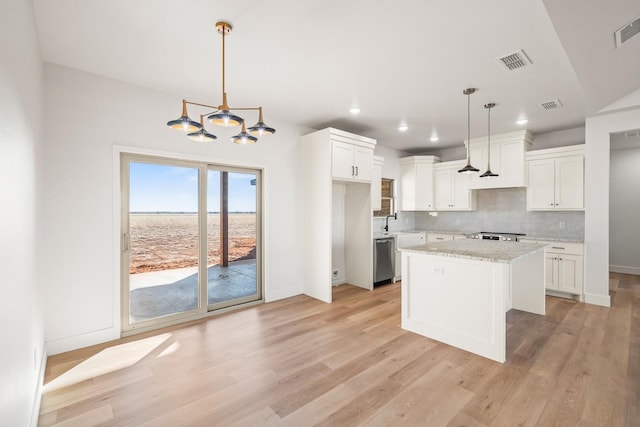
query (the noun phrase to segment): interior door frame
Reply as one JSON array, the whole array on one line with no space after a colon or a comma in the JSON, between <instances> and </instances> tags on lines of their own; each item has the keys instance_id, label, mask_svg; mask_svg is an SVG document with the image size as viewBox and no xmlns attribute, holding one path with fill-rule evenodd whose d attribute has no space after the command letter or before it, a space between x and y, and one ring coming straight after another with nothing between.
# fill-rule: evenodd
<instances>
[{"instance_id":1,"label":"interior door frame","mask_svg":"<svg viewBox=\"0 0 640 427\"><path fill-rule=\"evenodd\" d=\"M120 292L119 305L120 335L124 337L202 318L222 313L242 307L264 303L264 262L263 249L264 245L263 222L263 184L264 168L247 166L243 167L204 161L195 159L193 160L113 147L119 163L119 204L118 208L120 221L117 237L120 266L118 275ZM129 186L130 182L129 165L131 161L145 163L194 168L198 168L198 189L199 199L198 240L200 248L207 247L207 236L206 232L207 220L207 177L210 169L234 172L251 173L256 175L256 278L258 298L246 302L240 301L232 306L219 307L215 304L209 307L207 299L207 286L201 286L201 277L207 277L207 251L199 250L199 283L198 308L189 311L160 317L131 325L129 321L129 248L130 244L129 227Z\"/></svg>"}]
</instances>

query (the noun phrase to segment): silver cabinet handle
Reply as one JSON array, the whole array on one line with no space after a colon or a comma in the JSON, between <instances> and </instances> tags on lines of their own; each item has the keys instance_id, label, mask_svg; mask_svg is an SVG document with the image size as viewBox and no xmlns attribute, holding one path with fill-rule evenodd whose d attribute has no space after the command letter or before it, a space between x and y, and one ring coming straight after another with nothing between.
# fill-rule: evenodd
<instances>
[{"instance_id":1,"label":"silver cabinet handle","mask_svg":"<svg viewBox=\"0 0 640 427\"><path fill-rule=\"evenodd\" d=\"M556 249L558 249L563 250L567 248L563 247L560 247L554 246L551 248Z\"/></svg>"},{"instance_id":2,"label":"silver cabinet handle","mask_svg":"<svg viewBox=\"0 0 640 427\"><path fill-rule=\"evenodd\" d=\"M355 173L356 171L355 175L358 176L359 174L358 166L355 167Z\"/></svg>"}]
</instances>

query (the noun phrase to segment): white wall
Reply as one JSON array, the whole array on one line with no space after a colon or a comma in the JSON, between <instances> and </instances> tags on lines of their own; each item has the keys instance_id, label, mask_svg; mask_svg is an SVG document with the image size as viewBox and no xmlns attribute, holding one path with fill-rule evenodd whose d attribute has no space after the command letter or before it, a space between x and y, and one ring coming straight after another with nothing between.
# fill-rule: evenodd
<instances>
[{"instance_id":1,"label":"white wall","mask_svg":"<svg viewBox=\"0 0 640 427\"><path fill-rule=\"evenodd\" d=\"M400 168L399 159L403 157L411 156L411 154L391 148L381 145L379 140L374 150L374 155L385 157L382 170L382 177L390 179L399 180L400 176Z\"/></svg>"},{"instance_id":2,"label":"white wall","mask_svg":"<svg viewBox=\"0 0 640 427\"><path fill-rule=\"evenodd\" d=\"M609 287L609 179L610 159L610 134L640 128L640 93L634 103L636 107L587 118L585 130L585 270L585 301L589 303L610 306Z\"/></svg>"},{"instance_id":3,"label":"white wall","mask_svg":"<svg viewBox=\"0 0 640 427\"><path fill-rule=\"evenodd\" d=\"M585 143L585 126L580 126L580 127L550 132L535 134L533 142L529 150L537 150L551 148L574 145L583 144Z\"/></svg>"},{"instance_id":4,"label":"white wall","mask_svg":"<svg viewBox=\"0 0 640 427\"><path fill-rule=\"evenodd\" d=\"M612 149L610 161L610 216L609 223L610 253L609 257L610 271L640 275L640 221L637 216L640 211L640 147L624 149Z\"/></svg>"},{"instance_id":5,"label":"white wall","mask_svg":"<svg viewBox=\"0 0 640 427\"><path fill-rule=\"evenodd\" d=\"M40 262L37 256L37 246L39 238L37 215L41 208L39 203L38 168L41 153L43 88L42 64L31 1L9 0L3 3L0 18L0 249L0 270L2 274L0 308L0 426L34 426L37 420L44 351L43 324L43 290L37 275Z\"/></svg>"},{"instance_id":6,"label":"white wall","mask_svg":"<svg viewBox=\"0 0 640 427\"><path fill-rule=\"evenodd\" d=\"M46 258L41 261L43 276L47 278L45 339L52 354L119 337L120 330L119 237L120 226L118 157L114 153L114 146L137 152L165 154L176 157L233 165L264 168L265 210L265 299L269 301L302 293L301 208L295 201L302 198L299 184L298 141L303 130L269 119L278 132L250 146L235 145L227 138L235 132L228 130L217 132L219 139L212 143L197 143L168 128L165 123L181 114L181 101L179 97L46 63L45 70L45 128L47 135L44 172L44 209L46 213L42 238ZM214 101L203 96L200 102Z\"/></svg>"},{"instance_id":7,"label":"white wall","mask_svg":"<svg viewBox=\"0 0 640 427\"><path fill-rule=\"evenodd\" d=\"M332 272L338 270L337 278L332 275L332 281L333 285L342 284L346 282L345 231L345 200L347 188L345 184L333 183L332 188Z\"/></svg>"}]
</instances>

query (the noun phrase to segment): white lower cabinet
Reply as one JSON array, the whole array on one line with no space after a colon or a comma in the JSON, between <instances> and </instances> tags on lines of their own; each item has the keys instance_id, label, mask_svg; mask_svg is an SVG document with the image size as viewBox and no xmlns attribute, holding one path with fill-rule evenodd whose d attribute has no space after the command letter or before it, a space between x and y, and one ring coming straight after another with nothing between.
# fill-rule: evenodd
<instances>
[{"instance_id":1,"label":"white lower cabinet","mask_svg":"<svg viewBox=\"0 0 640 427\"><path fill-rule=\"evenodd\" d=\"M424 244L426 241L426 233L420 232L415 233L400 233L395 236L396 249L395 266L395 280L399 280L401 276L402 268L402 260L401 251L398 249Z\"/></svg>"},{"instance_id":2,"label":"white lower cabinet","mask_svg":"<svg viewBox=\"0 0 640 427\"><path fill-rule=\"evenodd\" d=\"M583 298L583 244L577 243L551 242L537 241L535 242L549 244L545 249L545 287L549 294L554 295L563 296L568 295L577 297L581 302Z\"/></svg>"}]
</instances>

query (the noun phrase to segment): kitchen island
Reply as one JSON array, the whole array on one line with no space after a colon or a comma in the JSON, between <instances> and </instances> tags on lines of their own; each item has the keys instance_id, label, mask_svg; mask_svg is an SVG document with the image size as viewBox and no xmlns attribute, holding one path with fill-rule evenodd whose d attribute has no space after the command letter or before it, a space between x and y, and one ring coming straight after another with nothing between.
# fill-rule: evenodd
<instances>
[{"instance_id":1,"label":"kitchen island","mask_svg":"<svg viewBox=\"0 0 640 427\"><path fill-rule=\"evenodd\" d=\"M512 308L543 315L545 311L544 244L465 239L431 243L402 249L402 295L401 299L402 325L405 329L503 363L506 358L506 312Z\"/></svg>"}]
</instances>

